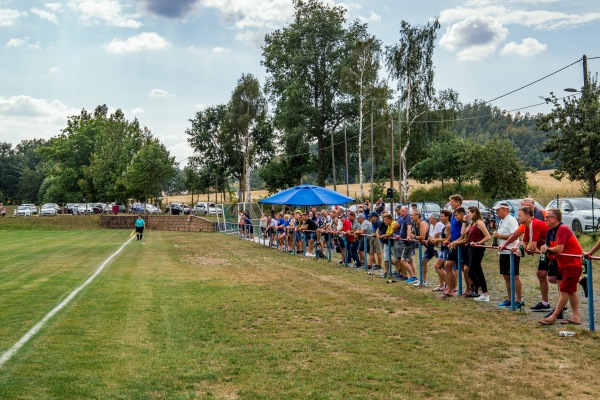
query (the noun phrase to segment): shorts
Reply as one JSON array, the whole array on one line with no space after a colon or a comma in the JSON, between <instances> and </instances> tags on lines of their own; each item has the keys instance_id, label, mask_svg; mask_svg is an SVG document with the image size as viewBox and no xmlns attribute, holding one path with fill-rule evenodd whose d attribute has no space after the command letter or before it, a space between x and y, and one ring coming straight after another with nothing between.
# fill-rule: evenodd
<instances>
[{"instance_id":1,"label":"shorts","mask_svg":"<svg viewBox=\"0 0 600 400\"><path fill-rule=\"evenodd\" d=\"M560 292L567 293L573 293L577 292L577 288L580 277L582 273L582 265L569 265L564 267L559 266L558 269L562 278L559 288Z\"/></svg>"},{"instance_id":2,"label":"shorts","mask_svg":"<svg viewBox=\"0 0 600 400\"><path fill-rule=\"evenodd\" d=\"M136 234L137 233L141 233L139 234L143 233L144 228L143 226L141 227L135 227Z\"/></svg>"},{"instance_id":3,"label":"shorts","mask_svg":"<svg viewBox=\"0 0 600 400\"><path fill-rule=\"evenodd\" d=\"M338 245L341 249L346 248L346 239L341 237L337 239Z\"/></svg>"},{"instance_id":4,"label":"shorts","mask_svg":"<svg viewBox=\"0 0 600 400\"><path fill-rule=\"evenodd\" d=\"M547 267L547 271L548 271L547 275L552 277L556 277L557 280L562 280L562 276L559 270L556 260L548 260L546 261ZM542 263L542 261L539 262ZM539 271L539 266L538 269Z\"/></svg>"},{"instance_id":5,"label":"shorts","mask_svg":"<svg viewBox=\"0 0 600 400\"><path fill-rule=\"evenodd\" d=\"M375 238L371 238L369 245L369 253L372 254L381 254L382 252L382 245L380 240Z\"/></svg>"},{"instance_id":6,"label":"shorts","mask_svg":"<svg viewBox=\"0 0 600 400\"><path fill-rule=\"evenodd\" d=\"M397 240L394 245L394 246L396 253L396 257L404 259L405 261L409 261L412 257L414 254L414 243L410 242L407 243L403 241L399 240Z\"/></svg>"},{"instance_id":7,"label":"shorts","mask_svg":"<svg viewBox=\"0 0 600 400\"><path fill-rule=\"evenodd\" d=\"M510 275L510 260L511 254L499 254L499 269L501 275ZM514 256L514 272L515 276L518 276L520 271L519 267L520 265L520 261L521 257Z\"/></svg>"},{"instance_id":8,"label":"shorts","mask_svg":"<svg viewBox=\"0 0 600 400\"><path fill-rule=\"evenodd\" d=\"M423 255L423 259L428 260L430 260L434 258L439 258L438 251L432 246L428 246L425 251Z\"/></svg>"},{"instance_id":9,"label":"shorts","mask_svg":"<svg viewBox=\"0 0 600 400\"><path fill-rule=\"evenodd\" d=\"M358 251L361 252L367 252L368 254L369 248L369 244L367 240L366 244L364 240L360 240L358 246ZM365 247L365 243L366 245L366 250Z\"/></svg>"},{"instance_id":10,"label":"shorts","mask_svg":"<svg viewBox=\"0 0 600 400\"><path fill-rule=\"evenodd\" d=\"M391 261L389 260L390 254L390 247L391 249L391 254L392 262L398 261L397 260L397 259L394 247L392 244L391 248L388 244L384 244L383 247L383 255L384 261Z\"/></svg>"},{"instance_id":11,"label":"shorts","mask_svg":"<svg viewBox=\"0 0 600 400\"><path fill-rule=\"evenodd\" d=\"M304 233L305 236L308 241L316 239L315 238L315 233L313 232L308 232Z\"/></svg>"},{"instance_id":12,"label":"shorts","mask_svg":"<svg viewBox=\"0 0 600 400\"><path fill-rule=\"evenodd\" d=\"M444 261L448 260L449 250L448 248L444 248L439 251L438 259L440 259Z\"/></svg>"}]
</instances>

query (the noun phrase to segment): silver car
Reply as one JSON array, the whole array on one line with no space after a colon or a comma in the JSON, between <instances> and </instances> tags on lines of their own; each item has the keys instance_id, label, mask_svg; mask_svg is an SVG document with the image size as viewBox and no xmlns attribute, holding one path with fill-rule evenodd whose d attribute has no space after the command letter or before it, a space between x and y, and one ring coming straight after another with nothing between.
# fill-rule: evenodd
<instances>
[{"instance_id":1,"label":"silver car","mask_svg":"<svg viewBox=\"0 0 600 400\"><path fill-rule=\"evenodd\" d=\"M40 211L40 215L42 216L53 215L57 215L59 212L60 208L58 204L52 203L46 203L41 206Z\"/></svg>"},{"instance_id":2,"label":"silver car","mask_svg":"<svg viewBox=\"0 0 600 400\"><path fill-rule=\"evenodd\" d=\"M16 208L13 212L13 216L30 216L34 215L33 209L28 205L21 205Z\"/></svg>"},{"instance_id":3,"label":"silver car","mask_svg":"<svg viewBox=\"0 0 600 400\"><path fill-rule=\"evenodd\" d=\"M589 198L561 198L553 200L547 205L546 209L553 208L559 208L562 212L562 222L571 228L575 232L591 232L594 230L594 226L598 227L600 220L600 199L588 197Z\"/></svg>"}]
</instances>

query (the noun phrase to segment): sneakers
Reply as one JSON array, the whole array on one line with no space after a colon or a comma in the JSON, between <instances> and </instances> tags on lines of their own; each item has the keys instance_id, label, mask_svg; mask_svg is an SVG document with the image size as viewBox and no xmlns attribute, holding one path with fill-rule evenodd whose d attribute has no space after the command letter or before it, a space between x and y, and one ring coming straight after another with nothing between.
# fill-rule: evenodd
<instances>
[{"instance_id":1,"label":"sneakers","mask_svg":"<svg viewBox=\"0 0 600 400\"><path fill-rule=\"evenodd\" d=\"M421 283L418 281L417 280L414 284L415 287L421 286ZM422 286L427 287L428 285L428 283L426 282L424 282L423 281Z\"/></svg>"},{"instance_id":2,"label":"sneakers","mask_svg":"<svg viewBox=\"0 0 600 400\"><path fill-rule=\"evenodd\" d=\"M551 309L550 303L545 305L540 301L535 306L531 307L530 308L531 311L536 312L545 312Z\"/></svg>"},{"instance_id":3,"label":"sneakers","mask_svg":"<svg viewBox=\"0 0 600 400\"><path fill-rule=\"evenodd\" d=\"M378 276L381 278L387 278L387 274L388 273L384 272Z\"/></svg>"},{"instance_id":4,"label":"sneakers","mask_svg":"<svg viewBox=\"0 0 600 400\"><path fill-rule=\"evenodd\" d=\"M487 295L481 294L480 296L473 298L474 301L487 302L491 301L489 295Z\"/></svg>"},{"instance_id":5,"label":"sneakers","mask_svg":"<svg viewBox=\"0 0 600 400\"><path fill-rule=\"evenodd\" d=\"M374 266L373 264L372 270L380 270L383 268L380 266L375 264Z\"/></svg>"},{"instance_id":6,"label":"sneakers","mask_svg":"<svg viewBox=\"0 0 600 400\"><path fill-rule=\"evenodd\" d=\"M411 277L409 278L404 282L409 283L413 283L418 282L418 279L415 277Z\"/></svg>"},{"instance_id":7,"label":"sneakers","mask_svg":"<svg viewBox=\"0 0 600 400\"><path fill-rule=\"evenodd\" d=\"M498 307L510 307L511 303L511 301L507 300L505 300L501 303L497 304Z\"/></svg>"},{"instance_id":8,"label":"sneakers","mask_svg":"<svg viewBox=\"0 0 600 400\"><path fill-rule=\"evenodd\" d=\"M552 311L545 315L544 318L549 318L554 313L555 309L552 309ZM560 319L560 320L564 319L563 312L561 311L556 318L556 319Z\"/></svg>"},{"instance_id":9,"label":"sneakers","mask_svg":"<svg viewBox=\"0 0 600 400\"><path fill-rule=\"evenodd\" d=\"M431 291L434 291L436 292L445 291L445 288L443 287L438 286Z\"/></svg>"}]
</instances>

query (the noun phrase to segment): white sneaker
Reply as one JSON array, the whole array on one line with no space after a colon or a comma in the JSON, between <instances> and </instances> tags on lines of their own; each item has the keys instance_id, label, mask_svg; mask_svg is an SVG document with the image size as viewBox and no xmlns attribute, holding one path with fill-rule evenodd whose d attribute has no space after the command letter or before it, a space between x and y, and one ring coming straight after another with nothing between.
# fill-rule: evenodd
<instances>
[{"instance_id":1,"label":"white sneaker","mask_svg":"<svg viewBox=\"0 0 600 400\"><path fill-rule=\"evenodd\" d=\"M475 298L473 298L474 301L489 302L490 300L490 298L488 294L487 296L481 293L481 295Z\"/></svg>"}]
</instances>

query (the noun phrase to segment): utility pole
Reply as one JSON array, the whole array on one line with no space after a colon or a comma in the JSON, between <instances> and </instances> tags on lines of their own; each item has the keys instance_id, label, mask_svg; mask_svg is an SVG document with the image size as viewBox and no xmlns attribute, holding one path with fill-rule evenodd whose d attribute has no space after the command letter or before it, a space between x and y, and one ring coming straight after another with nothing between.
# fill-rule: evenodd
<instances>
[{"instance_id":1,"label":"utility pole","mask_svg":"<svg viewBox=\"0 0 600 400\"><path fill-rule=\"evenodd\" d=\"M345 153L345 163L346 177L346 181L347 195L349 198L349 181L348 162L348 153L347 146L346 129L346 125L344 125L344 133Z\"/></svg>"},{"instance_id":2,"label":"utility pole","mask_svg":"<svg viewBox=\"0 0 600 400\"><path fill-rule=\"evenodd\" d=\"M393 141L394 143L393 128L394 130L393 123L394 123L393 119L393 115L391 115L390 118L390 122L391 122L390 126L391 148L390 155L391 159L390 164L390 187L392 190L392 197L390 201L390 213L394 216L395 216L394 211L394 199L393 195L394 185L394 148Z\"/></svg>"},{"instance_id":3,"label":"utility pole","mask_svg":"<svg viewBox=\"0 0 600 400\"><path fill-rule=\"evenodd\" d=\"M332 163L332 172L333 186L335 192L336 190L336 171L335 167L334 148L334 142L333 129L331 132L331 143Z\"/></svg>"},{"instance_id":4,"label":"utility pole","mask_svg":"<svg viewBox=\"0 0 600 400\"><path fill-rule=\"evenodd\" d=\"M588 85L588 73L587 56L584 54L582 58L583 64L583 74L584 86L584 90Z\"/></svg>"},{"instance_id":5,"label":"utility pole","mask_svg":"<svg viewBox=\"0 0 600 400\"><path fill-rule=\"evenodd\" d=\"M373 136L373 105L371 105L371 207L374 203L373 185L374 169L374 154L373 147L374 143Z\"/></svg>"},{"instance_id":6,"label":"utility pole","mask_svg":"<svg viewBox=\"0 0 600 400\"><path fill-rule=\"evenodd\" d=\"M401 98L398 101L398 119L399 141L399 154L398 158L399 162L399 198L400 204L402 203L403 195L403 187L402 176L403 178L402 169L402 145L401 122Z\"/></svg>"}]
</instances>

